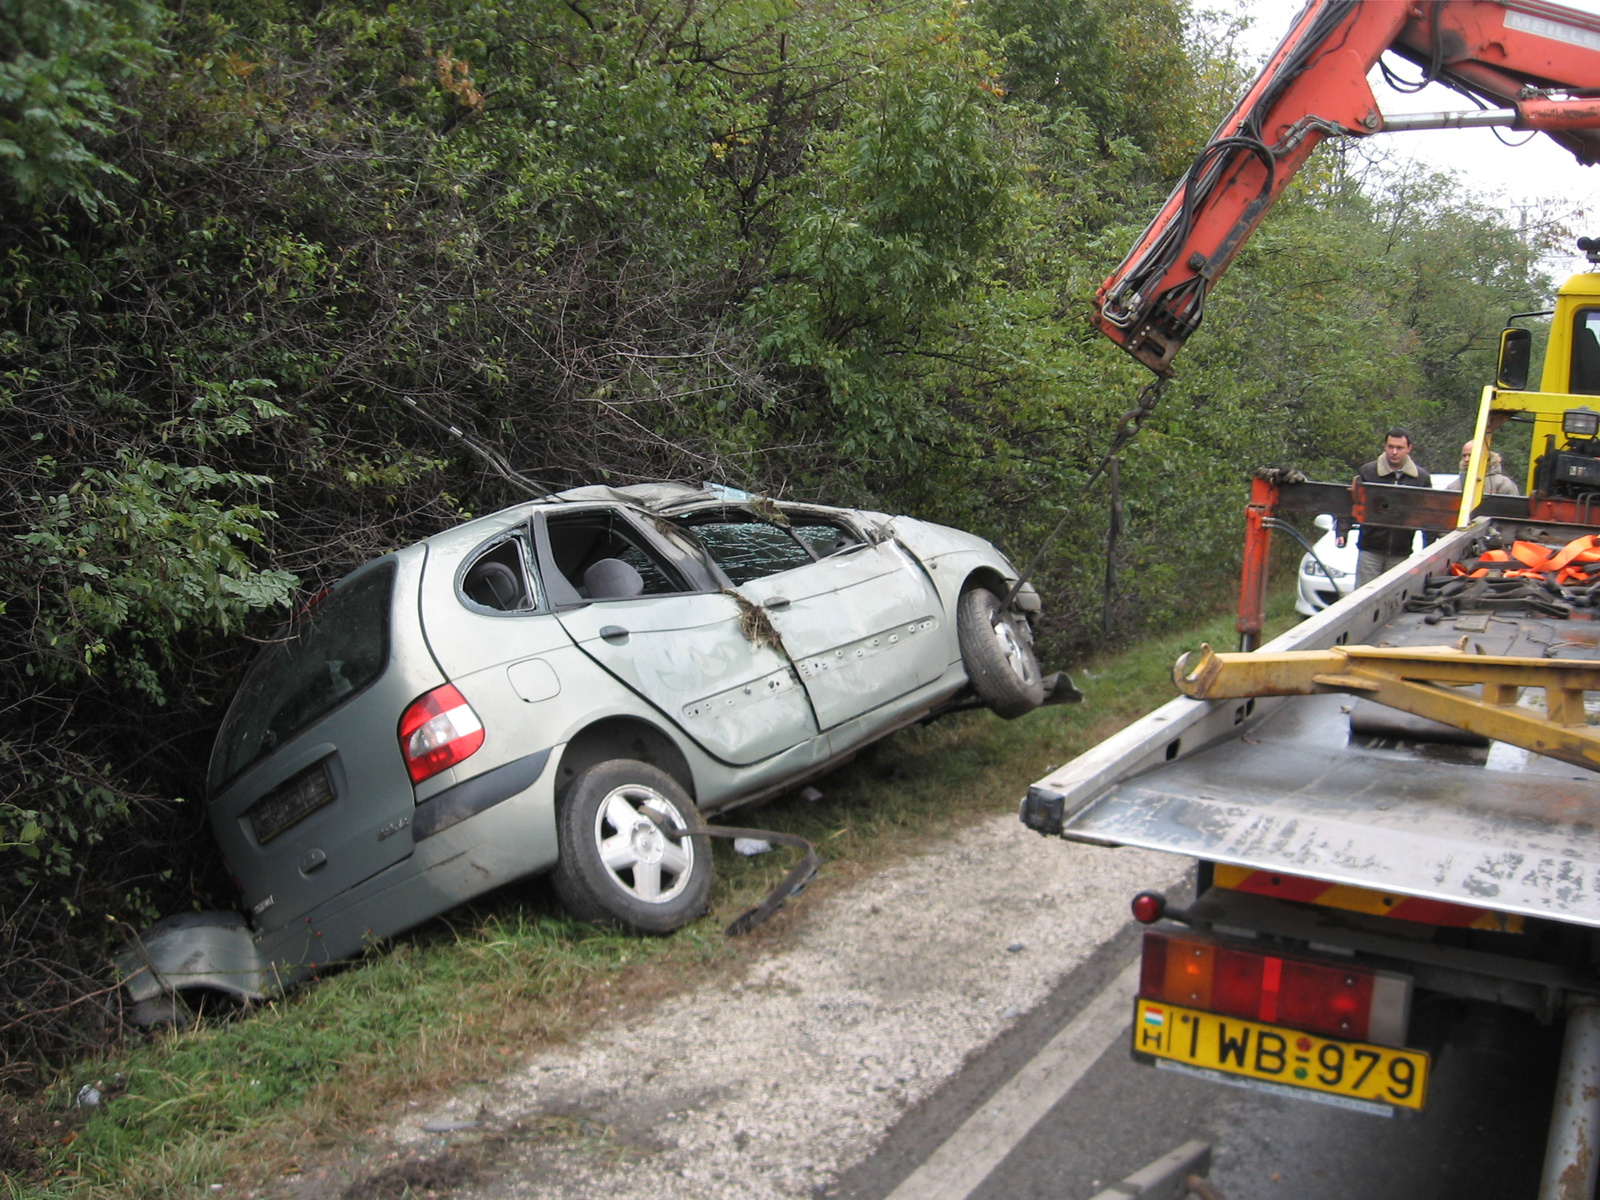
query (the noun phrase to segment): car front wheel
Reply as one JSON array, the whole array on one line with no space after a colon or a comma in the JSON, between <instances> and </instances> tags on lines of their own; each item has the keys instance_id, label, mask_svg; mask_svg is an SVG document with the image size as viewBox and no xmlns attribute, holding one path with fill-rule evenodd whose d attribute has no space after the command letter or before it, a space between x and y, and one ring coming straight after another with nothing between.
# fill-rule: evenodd
<instances>
[{"instance_id":1,"label":"car front wheel","mask_svg":"<svg viewBox=\"0 0 1600 1200\"><path fill-rule=\"evenodd\" d=\"M615 759L592 766L574 778L558 802L557 823L560 856L551 881L569 912L581 919L659 935L676 929L705 912L712 876L711 856L705 836L670 839L661 827L684 829L701 823L698 812L681 785L663 770L637 760Z\"/></svg>"},{"instance_id":2,"label":"car front wheel","mask_svg":"<svg viewBox=\"0 0 1600 1200\"><path fill-rule=\"evenodd\" d=\"M1038 708L1045 698L1045 687L1029 634L1018 625L1025 619L1002 612L1000 599L987 589L974 587L961 595L958 611L958 637L964 665L971 685L983 703L1001 718L1012 719Z\"/></svg>"}]
</instances>

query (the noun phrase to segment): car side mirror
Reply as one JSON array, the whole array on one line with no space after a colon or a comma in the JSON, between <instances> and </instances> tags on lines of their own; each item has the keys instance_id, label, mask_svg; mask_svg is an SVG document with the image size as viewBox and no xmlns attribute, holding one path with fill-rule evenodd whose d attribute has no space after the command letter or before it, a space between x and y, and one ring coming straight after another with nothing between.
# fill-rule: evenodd
<instances>
[{"instance_id":1,"label":"car side mirror","mask_svg":"<svg viewBox=\"0 0 1600 1200\"><path fill-rule=\"evenodd\" d=\"M1333 517L1328 514L1317 514L1313 521L1316 528L1325 531L1332 531L1334 527Z\"/></svg>"},{"instance_id":2,"label":"car side mirror","mask_svg":"<svg viewBox=\"0 0 1600 1200\"><path fill-rule=\"evenodd\" d=\"M1502 330L1497 375L1497 385L1510 390L1525 390L1528 382L1532 341L1531 330L1513 327Z\"/></svg>"}]
</instances>

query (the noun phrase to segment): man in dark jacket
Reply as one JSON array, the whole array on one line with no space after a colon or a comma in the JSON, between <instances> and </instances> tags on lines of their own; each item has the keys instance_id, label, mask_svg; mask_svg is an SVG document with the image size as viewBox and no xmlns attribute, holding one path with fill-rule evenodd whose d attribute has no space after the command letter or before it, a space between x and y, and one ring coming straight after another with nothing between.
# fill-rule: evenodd
<instances>
[{"instance_id":1,"label":"man in dark jacket","mask_svg":"<svg viewBox=\"0 0 1600 1200\"><path fill-rule=\"evenodd\" d=\"M1415 529L1363 524L1359 527L1358 546L1358 566L1355 587L1360 588L1402 561L1412 553ZM1387 431L1382 456L1362 466L1356 478L1358 482L1408 486L1431 487L1431 475L1411 459L1412 440L1406 429L1395 427ZM1348 521L1339 521L1336 526L1338 545L1343 546L1348 532Z\"/></svg>"}]
</instances>

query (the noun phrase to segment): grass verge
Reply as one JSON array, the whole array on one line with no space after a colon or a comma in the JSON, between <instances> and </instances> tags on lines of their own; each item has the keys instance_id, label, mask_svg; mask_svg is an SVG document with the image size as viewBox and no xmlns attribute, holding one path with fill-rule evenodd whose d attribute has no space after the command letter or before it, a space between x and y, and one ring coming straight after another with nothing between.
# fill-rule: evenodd
<instances>
[{"instance_id":1,"label":"grass verge","mask_svg":"<svg viewBox=\"0 0 1600 1200\"><path fill-rule=\"evenodd\" d=\"M1048 708L1009 724L975 712L900 733L819 782L820 802L790 796L737 812L736 823L800 834L820 846L829 863L805 897L748 938L725 940L722 926L761 898L793 861L790 851L746 860L718 842L712 913L669 938L641 939L598 930L567 919L540 880L512 887L376 948L350 968L237 1020L208 1020L71 1068L34 1107L0 1115L12 1142L0 1168L13 1200L93 1200L209 1194L213 1184L252 1189L301 1170L322 1151L359 1144L395 1104L503 1072L528 1051L567 1038L742 966L791 936L796 916L820 897L978 820L1013 809L1027 784L1175 694L1168 676L1175 655L1204 641L1232 646L1231 618L1220 617L1182 633L1154 639L1080 668L1075 676L1087 697L1084 706ZM1292 623L1291 594L1276 597L1270 633ZM107 1097L97 1109L77 1109L72 1100L89 1083Z\"/></svg>"}]
</instances>

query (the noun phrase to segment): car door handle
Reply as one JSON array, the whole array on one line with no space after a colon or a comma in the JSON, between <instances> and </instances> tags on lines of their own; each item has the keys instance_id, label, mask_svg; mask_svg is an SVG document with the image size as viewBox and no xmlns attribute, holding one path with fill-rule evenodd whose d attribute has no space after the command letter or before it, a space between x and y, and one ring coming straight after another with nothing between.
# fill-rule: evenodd
<instances>
[{"instance_id":1,"label":"car door handle","mask_svg":"<svg viewBox=\"0 0 1600 1200\"><path fill-rule=\"evenodd\" d=\"M600 628L599 635L603 640L616 643L626 642L630 635L628 630L622 627L614 625L607 625Z\"/></svg>"},{"instance_id":2,"label":"car door handle","mask_svg":"<svg viewBox=\"0 0 1600 1200\"><path fill-rule=\"evenodd\" d=\"M763 606L768 609L774 611L781 611L788 608L792 602L788 599L781 596L772 596L763 601Z\"/></svg>"}]
</instances>

